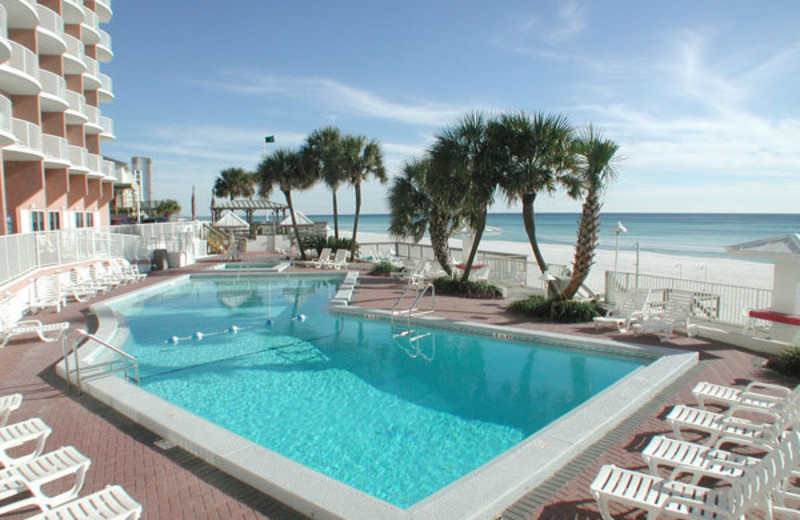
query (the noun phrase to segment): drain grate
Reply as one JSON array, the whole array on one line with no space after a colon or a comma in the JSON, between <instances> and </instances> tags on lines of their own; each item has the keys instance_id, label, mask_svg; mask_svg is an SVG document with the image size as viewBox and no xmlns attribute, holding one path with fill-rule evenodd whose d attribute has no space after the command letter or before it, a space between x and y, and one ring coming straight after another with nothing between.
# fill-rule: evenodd
<instances>
[{"instance_id":1,"label":"drain grate","mask_svg":"<svg viewBox=\"0 0 800 520\"><path fill-rule=\"evenodd\" d=\"M155 441L154 444L155 446L163 451L166 451L178 447L175 443L169 440L161 438Z\"/></svg>"}]
</instances>

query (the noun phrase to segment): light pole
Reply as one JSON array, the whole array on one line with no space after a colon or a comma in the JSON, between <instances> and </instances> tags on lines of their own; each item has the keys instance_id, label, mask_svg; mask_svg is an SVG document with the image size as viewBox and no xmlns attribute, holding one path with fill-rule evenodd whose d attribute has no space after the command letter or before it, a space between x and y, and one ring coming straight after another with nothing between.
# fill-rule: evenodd
<instances>
[{"instance_id":1,"label":"light pole","mask_svg":"<svg viewBox=\"0 0 800 520\"><path fill-rule=\"evenodd\" d=\"M546 295L549 299L550 295L550 289L551 283L558 279L550 273L548 269L539 276L539 279L545 282Z\"/></svg>"},{"instance_id":2,"label":"light pole","mask_svg":"<svg viewBox=\"0 0 800 520\"><path fill-rule=\"evenodd\" d=\"M634 242L635 252L635 287L639 288L638 287L640 267L640 243L638 240Z\"/></svg>"},{"instance_id":3,"label":"light pole","mask_svg":"<svg viewBox=\"0 0 800 520\"><path fill-rule=\"evenodd\" d=\"M610 230L615 233L616 237L615 238L615 252L614 271L616 276L618 268L618 257L619 241L619 237L620 233L627 233L627 228L623 225L621 221L618 221L617 225Z\"/></svg>"}]
</instances>

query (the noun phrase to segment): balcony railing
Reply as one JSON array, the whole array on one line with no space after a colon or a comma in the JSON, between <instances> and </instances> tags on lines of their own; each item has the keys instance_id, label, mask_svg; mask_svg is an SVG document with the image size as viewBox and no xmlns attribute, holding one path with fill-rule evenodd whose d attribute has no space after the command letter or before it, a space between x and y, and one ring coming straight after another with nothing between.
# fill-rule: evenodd
<instances>
[{"instance_id":1,"label":"balcony railing","mask_svg":"<svg viewBox=\"0 0 800 520\"><path fill-rule=\"evenodd\" d=\"M105 158L102 162L102 171L105 176L114 178L118 178L116 174L115 164L113 161L105 160Z\"/></svg>"},{"instance_id":2,"label":"balcony railing","mask_svg":"<svg viewBox=\"0 0 800 520\"><path fill-rule=\"evenodd\" d=\"M63 40L64 32L64 23L62 18L58 14L47 7L37 3L36 7L39 18L39 27L52 33L57 37Z\"/></svg>"},{"instance_id":3,"label":"balcony railing","mask_svg":"<svg viewBox=\"0 0 800 520\"><path fill-rule=\"evenodd\" d=\"M39 70L39 79L41 83L43 92L59 99L66 100L67 91L65 78L62 77L49 71L43 70Z\"/></svg>"},{"instance_id":4,"label":"balcony railing","mask_svg":"<svg viewBox=\"0 0 800 520\"><path fill-rule=\"evenodd\" d=\"M42 134L42 150L46 158L65 161L69 161L69 145L66 138L44 133L46 134Z\"/></svg>"},{"instance_id":5,"label":"balcony railing","mask_svg":"<svg viewBox=\"0 0 800 520\"><path fill-rule=\"evenodd\" d=\"M80 0L61 0L62 16L67 24L78 24L82 22L85 16L83 8L83 2Z\"/></svg>"},{"instance_id":6,"label":"balcony railing","mask_svg":"<svg viewBox=\"0 0 800 520\"><path fill-rule=\"evenodd\" d=\"M114 132L114 124L113 120L109 117L105 116L99 116L99 124L102 129L102 133L106 138L113 139L115 135Z\"/></svg>"},{"instance_id":7,"label":"balcony railing","mask_svg":"<svg viewBox=\"0 0 800 520\"><path fill-rule=\"evenodd\" d=\"M103 160L102 156L97 154L87 153L88 160L87 165L91 172L98 175L104 175L102 166Z\"/></svg>"},{"instance_id":8,"label":"balcony railing","mask_svg":"<svg viewBox=\"0 0 800 520\"><path fill-rule=\"evenodd\" d=\"M42 135L40 126L25 120L16 118L12 118L12 127L14 135L17 137L19 146L26 147L37 152L38 153L41 148Z\"/></svg>"},{"instance_id":9,"label":"balcony railing","mask_svg":"<svg viewBox=\"0 0 800 520\"><path fill-rule=\"evenodd\" d=\"M9 133L13 133L12 124L12 105L10 99L0 94L0 131L8 132Z\"/></svg>"},{"instance_id":10,"label":"balcony railing","mask_svg":"<svg viewBox=\"0 0 800 520\"><path fill-rule=\"evenodd\" d=\"M95 0L96 10L98 13L99 20L102 22L107 22L110 18L113 13L111 5L111 0Z\"/></svg>"},{"instance_id":11,"label":"balcony railing","mask_svg":"<svg viewBox=\"0 0 800 520\"><path fill-rule=\"evenodd\" d=\"M86 6L84 6L84 19L81 25L81 31L83 42L90 44L95 44L100 41L99 26L99 22L97 14Z\"/></svg>"},{"instance_id":12,"label":"balcony railing","mask_svg":"<svg viewBox=\"0 0 800 520\"><path fill-rule=\"evenodd\" d=\"M99 119L100 117L100 112L98 108L88 104L85 104L85 113L88 118L88 122L87 123L95 126L100 127Z\"/></svg>"},{"instance_id":13,"label":"balcony railing","mask_svg":"<svg viewBox=\"0 0 800 520\"><path fill-rule=\"evenodd\" d=\"M99 31L100 37L100 41L97 45L97 52L99 61L105 62L110 61L113 57L113 52L111 40L111 36L105 31L101 29Z\"/></svg>"},{"instance_id":14,"label":"balcony railing","mask_svg":"<svg viewBox=\"0 0 800 520\"><path fill-rule=\"evenodd\" d=\"M114 98L113 87L113 83L111 78L107 75L102 73L98 73L97 76L100 82L100 86L98 90L99 101L104 102L111 102Z\"/></svg>"},{"instance_id":15,"label":"balcony railing","mask_svg":"<svg viewBox=\"0 0 800 520\"><path fill-rule=\"evenodd\" d=\"M67 89L66 94L66 98L69 104L69 108L73 111L78 113L85 117L86 115L86 102L85 97L81 94L71 90Z\"/></svg>"},{"instance_id":16,"label":"balcony railing","mask_svg":"<svg viewBox=\"0 0 800 520\"><path fill-rule=\"evenodd\" d=\"M65 55L65 57L70 58L70 61L76 64L81 69L85 70L86 66L84 62L85 54L85 49L83 43L76 38L68 34L64 34L64 38L67 48Z\"/></svg>"},{"instance_id":17,"label":"balcony railing","mask_svg":"<svg viewBox=\"0 0 800 520\"><path fill-rule=\"evenodd\" d=\"M68 145L69 153L69 159L72 164L73 168L80 169L88 169L88 150L84 147L72 145Z\"/></svg>"},{"instance_id":18,"label":"balcony railing","mask_svg":"<svg viewBox=\"0 0 800 520\"><path fill-rule=\"evenodd\" d=\"M25 74L38 81L39 77L39 66L38 59L35 53L21 44L13 40L9 40L12 50L11 58L9 64L12 68L16 69Z\"/></svg>"}]
</instances>

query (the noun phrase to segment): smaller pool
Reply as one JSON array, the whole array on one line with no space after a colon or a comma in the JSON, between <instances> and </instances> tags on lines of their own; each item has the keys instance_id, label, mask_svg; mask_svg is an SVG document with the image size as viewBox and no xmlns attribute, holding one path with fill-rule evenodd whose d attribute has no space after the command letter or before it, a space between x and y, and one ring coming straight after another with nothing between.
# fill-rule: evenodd
<instances>
[{"instance_id":1,"label":"smaller pool","mask_svg":"<svg viewBox=\"0 0 800 520\"><path fill-rule=\"evenodd\" d=\"M243 262L245 263L228 263L215 266L210 269L215 270L233 270L231 271L241 270L265 272L281 272L290 266L288 262L273 262L249 263Z\"/></svg>"}]
</instances>

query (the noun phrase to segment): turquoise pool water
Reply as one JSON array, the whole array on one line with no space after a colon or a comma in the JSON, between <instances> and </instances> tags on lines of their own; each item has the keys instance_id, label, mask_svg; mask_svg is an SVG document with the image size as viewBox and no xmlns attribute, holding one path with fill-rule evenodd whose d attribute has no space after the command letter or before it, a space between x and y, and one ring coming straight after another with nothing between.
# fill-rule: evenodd
<instances>
[{"instance_id":1,"label":"turquoise pool water","mask_svg":"<svg viewBox=\"0 0 800 520\"><path fill-rule=\"evenodd\" d=\"M236 263L232 264L225 264L224 267L225 270L256 269L273 269L277 267L281 263Z\"/></svg>"},{"instance_id":2,"label":"turquoise pool water","mask_svg":"<svg viewBox=\"0 0 800 520\"><path fill-rule=\"evenodd\" d=\"M327 304L342 277L302 279L260 277L237 281L219 277L196 277L137 300L127 299L111 306L125 317L130 333L125 349L138 358L143 388L179 406L304 465L397 506L407 508L491 460L642 365L649 360L598 355L573 349L551 348L436 330L419 329L400 337L405 329L380 321L336 317L327 313Z\"/></svg>"}]
</instances>

